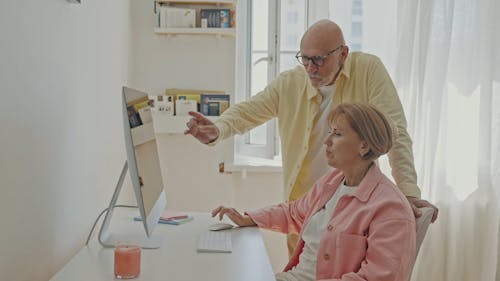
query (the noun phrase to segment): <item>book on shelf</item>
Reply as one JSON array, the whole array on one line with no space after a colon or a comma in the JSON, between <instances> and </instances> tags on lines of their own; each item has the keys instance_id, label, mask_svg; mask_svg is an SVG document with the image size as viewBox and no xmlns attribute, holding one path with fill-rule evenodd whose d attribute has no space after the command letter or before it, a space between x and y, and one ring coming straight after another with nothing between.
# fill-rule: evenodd
<instances>
[{"instance_id":1,"label":"book on shelf","mask_svg":"<svg viewBox=\"0 0 500 281\"><path fill-rule=\"evenodd\" d=\"M181 100L192 100L196 102L196 111L199 111L200 97L200 95L198 94L180 94L176 96L176 99Z\"/></svg>"},{"instance_id":2,"label":"book on shelf","mask_svg":"<svg viewBox=\"0 0 500 281\"><path fill-rule=\"evenodd\" d=\"M220 106L219 101L209 101L208 104L208 113L205 115L210 116L219 116L220 114Z\"/></svg>"},{"instance_id":3,"label":"book on shelf","mask_svg":"<svg viewBox=\"0 0 500 281\"><path fill-rule=\"evenodd\" d=\"M226 95L224 91L210 90L180 89L174 88L166 89L165 94L166 95L175 97L176 105L176 115L187 115L189 111L196 111L201 112L202 100L203 97L208 98L205 111L208 113L208 101L212 102L216 102L218 104L212 104L211 114L215 114L211 116L217 116L226 110L229 106L229 95ZM189 108L186 108L185 104L180 104L180 108L178 108L177 102L182 103L179 101L183 101L187 103L190 101L197 103L195 108L193 104L188 104ZM210 97L213 95L215 97Z\"/></svg>"},{"instance_id":4,"label":"book on shelf","mask_svg":"<svg viewBox=\"0 0 500 281\"><path fill-rule=\"evenodd\" d=\"M232 22L231 15L231 10L229 9L201 9L200 12L200 18L202 21L205 20L208 28L228 28L232 27L231 22Z\"/></svg>"},{"instance_id":5,"label":"book on shelf","mask_svg":"<svg viewBox=\"0 0 500 281\"><path fill-rule=\"evenodd\" d=\"M221 9L220 12L220 28L230 28L231 26L231 21L232 21L230 16L231 14L229 9Z\"/></svg>"},{"instance_id":6,"label":"book on shelf","mask_svg":"<svg viewBox=\"0 0 500 281\"><path fill-rule=\"evenodd\" d=\"M157 11L157 26L161 28L194 28L196 20L196 10L190 8L172 7L164 5L160 5Z\"/></svg>"},{"instance_id":7,"label":"book on shelf","mask_svg":"<svg viewBox=\"0 0 500 281\"><path fill-rule=\"evenodd\" d=\"M231 28L235 28L236 26L236 14L234 9L231 9L230 12L230 26Z\"/></svg>"},{"instance_id":8,"label":"book on shelf","mask_svg":"<svg viewBox=\"0 0 500 281\"><path fill-rule=\"evenodd\" d=\"M230 103L230 95L226 94L201 94L200 112L206 116L219 116L229 107Z\"/></svg>"},{"instance_id":9,"label":"book on shelf","mask_svg":"<svg viewBox=\"0 0 500 281\"><path fill-rule=\"evenodd\" d=\"M198 103L197 104L196 100L191 100L177 99L175 103L175 112L177 116L188 116L190 111L197 111Z\"/></svg>"},{"instance_id":10,"label":"book on shelf","mask_svg":"<svg viewBox=\"0 0 500 281\"><path fill-rule=\"evenodd\" d=\"M175 96L175 97L183 95L187 96L192 95L198 95L198 96L205 93L210 94L224 94L224 92L222 91L212 90L208 90L188 89L170 88L165 90L165 95Z\"/></svg>"},{"instance_id":11,"label":"book on shelf","mask_svg":"<svg viewBox=\"0 0 500 281\"><path fill-rule=\"evenodd\" d=\"M174 98L173 96L165 95L158 95L153 97L152 102L152 109L153 111L163 113L167 115L172 116L174 115L174 105L173 100L174 102Z\"/></svg>"},{"instance_id":12,"label":"book on shelf","mask_svg":"<svg viewBox=\"0 0 500 281\"><path fill-rule=\"evenodd\" d=\"M198 94L180 94L176 96L178 98L176 99L185 100L195 100L198 104L200 101L200 95Z\"/></svg>"}]
</instances>

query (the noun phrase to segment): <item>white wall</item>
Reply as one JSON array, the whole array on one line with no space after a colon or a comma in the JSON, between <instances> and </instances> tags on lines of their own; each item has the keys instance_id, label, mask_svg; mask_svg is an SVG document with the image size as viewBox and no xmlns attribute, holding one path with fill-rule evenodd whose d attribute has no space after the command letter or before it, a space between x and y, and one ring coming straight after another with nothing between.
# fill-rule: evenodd
<instances>
[{"instance_id":1,"label":"white wall","mask_svg":"<svg viewBox=\"0 0 500 281\"><path fill-rule=\"evenodd\" d=\"M108 203L125 158L121 114L120 92L123 84L157 94L170 87L221 90L233 93L235 44L234 38L170 36L160 36L153 33L153 1L95 0L82 0L82 5L70 4L64 0L2 0L0 4L0 92L1 99L0 174L1 183L0 208L0 280L47 280L65 264L83 245L90 227L97 215ZM249 173L244 180L239 174L218 174L218 161L231 159L233 146L231 140L215 148L205 147L189 137L180 135L170 136L164 135L159 138L161 159L166 178L168 206L179 209L207 211L219 204L230 204L243 210L282 201L282 174L261 174ZM286 259L285 245L283 236L265 232L265 238L275 270L281 269ZM126 187L121 201L130 201L130 191Z\"/></svg>"},{"instance_id":2,"label":"white wall","mask_svg":"<svg viewBox=\"0 0 500 281\"><path fill-rule=\"evenodd\" d=\"M154 17L152 1L132 1L132 53L133 60L131 82L130 86L155 94L162 94L168 88L178 88L219 90L232 93L234 88L234 66L235 38L227 37L178 35L174 36L158 35L153 33ZM167 196L167 207L185 210L206 211L220 203L229 204L231 197L231 177L223 174L218 174L218 163L227 159L232 159L232 142L213 148L209 148L199 143L190 136L178 135L162 135L157 139L159 146L160 161L163 170Z\"/></svg>"},{"instance_id":3,"label":"white wall","mask_svg":"<svg viewBox=\"0 0 500 281\"><path fill-rule=\"evenodd\" d=\"M107 204L125 158L121 114L121 87L128 79L130 41L130 2L122 0L82 0L82 5L69 4L66 0L1 0L0 5L0 117L1 121L0 152L0 177L1 181L0 208L0 280L47 280L69 260L83 245L88 231L97 215Z\"/></svg>"},{"instance_id":4,"label":"white wall","mask_svg":"<svg viewBox=\"0 0 500 281\"><path fill-rule=\"evenodd\" d=\"M177 88L219 90L234 94L235 82L235 71L236 39L231 37L171 35L157 35L153 33L154 20L153 7L151 1L131 1L133 41L132 49L133 58L131 82L130 86L156 94L163 93L166 88ZM190 136L165 134L158 137L159 151L167 198L167 207L175 209L198 211L208 211L221 204L237 207L241 210L260 207L282 201L283 187L281 173L249 173L244 180L239 173L234 174L218 173L218 162L232 160L233 150L233 140L227 140L215 147L209 147L202 145ZM287 259L285 239L283 235L265 232L265 240L275 270L281 270Z\"/></svg>"}]
</instances>

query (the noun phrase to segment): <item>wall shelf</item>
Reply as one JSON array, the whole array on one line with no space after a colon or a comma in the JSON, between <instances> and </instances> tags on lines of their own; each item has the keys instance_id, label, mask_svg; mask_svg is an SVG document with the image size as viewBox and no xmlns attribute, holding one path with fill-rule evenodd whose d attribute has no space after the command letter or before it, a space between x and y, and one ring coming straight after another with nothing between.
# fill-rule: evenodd
<instances>
[{"instance_id":1,"label":"wall shelf","mask_svg":"<svg viewBox=\"0 0 500 281\"><path fill-rule=\"evenodd\" d=\"M154 32L157 34L161 34L180 35L184 34L195 35L212 35L229 36L234 37L236 33L234 28L154 28Z\"/></svg>"},{"instance_id":2,"label":"wall shelf","mask_svg":"<svg viewBox=\"0 0 500 281\"><path fill-rule=\"evenodd\" d=\"M235 21L236 0L206 0L202 1L192 0L154 0L155 6L154 12L157 18L156 26L153 32L159 35L210 35L236 37L236 30L232 21ZM186 16L185 22L181 22L177 15L171 18L167 18L168 12L161 7L173 7L184 8L191 11L195 10L195 22L192 22L191 16ZM209 11L214 9L229 10L231 11L221 14L221 23L219 26L219 21ZM204 16L204 20L210 19L210 23L206 21L202 24L201 12L204 8L207 13ZM172 23L167 19L171 19L175 22ZM171 26L183 26L181 27L169 27Z\"/></svg>"},{"instance_id":3,"label":"wall shelf","mask_svg":"<svg viewBox=\"0 0 500 281\"><path fill-rule=\"evenodd\" d=\"M203 1L189 0L183 1L185 0L156 0L156 3L163 4L175 4L196 5L217 5L234 6L236 5L236 1L226 0L221 0L213 1L207 0Z\"/></svg>"},{"instance_id":4,"label":"wall shelf","mask_svg":"<svg viewBox=\"0 0 500 281\"><path fill-rule=\"evenodd\" d=\"M153 118L154 134L183 134L187 128L186 124L191 118L191 116L171 116L166 114L158 113L153 113L152 118ZM205 116L213 122L219 117L217 116Z\"/></svg>"}]
</instances>

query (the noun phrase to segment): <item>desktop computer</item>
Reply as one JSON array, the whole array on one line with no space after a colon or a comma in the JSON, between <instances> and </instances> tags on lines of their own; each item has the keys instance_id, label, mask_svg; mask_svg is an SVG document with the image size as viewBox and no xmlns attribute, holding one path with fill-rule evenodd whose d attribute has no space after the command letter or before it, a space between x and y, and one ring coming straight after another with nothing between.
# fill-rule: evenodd
<instances>
[{"instance_id":1,"label":"desktop computer","mask_svg":"<svg viewBox=\"0 0 500 281\"><path fill-rule=\"evenodd\" d=\"M99 242L105 247L114 247L119 243L134 244L146 248L159 248L162 240L152 234L166 205L166 200L160 166L156 140L152 122L148 95L143 92L123 86L122 95L122 112L127 160L123 166L121 174L110 202L109 207L99 233ZM128 170L141 219L146 235L115 234L110 232L111 217Z\"/></svg>"},{"instance_id":2,"label":"desktop computer","mask_svg":"<svg viewBox=\"0 0 500 281\"><path fill-rule=\"evenodd\" d=\"M141 280L157 280L181 278L185 280L231 280L250 281L257 280L268 281L275 280L260 231L255 226L223 231L228 225L219 225L210 228L214 219L207 213L192 214L195 220L181 227L171 226L157 226L160 217L166 205L166 200L159 162L157 145L151 119L143 102L148 103L147 93L124 87L122 97L122 106L125 143L127 157L100 230L98 240L101 245L94 242L84 247L57 273L50 279L51 281L80 280L116 280L113 270L113 251L101 247L115 247L118 243L139 245L144 248L159 249L154 251L142 251ZM125 178L129 172L139 212L115 212L115 221L111 223L113 212ZM136 215L140 215L142 222L133 221ZM214 270L214 265L221 266L224 270ZM153 233L161 235L161 239L156 239ZM222 252L222 254L210 254L214 252Z\"/></svg>"}]
</instances>

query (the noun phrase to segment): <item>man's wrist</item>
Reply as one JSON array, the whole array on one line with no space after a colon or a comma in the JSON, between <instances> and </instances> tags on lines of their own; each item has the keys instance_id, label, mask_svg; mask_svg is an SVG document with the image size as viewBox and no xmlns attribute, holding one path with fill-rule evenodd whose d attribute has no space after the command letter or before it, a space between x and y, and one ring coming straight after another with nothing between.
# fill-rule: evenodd
<instances>
[{"instance_id":1,"label":"man's wrist","mask_svg":"<svg viewBox=\"0 0 500 281\"><path fill-rule=\"evenodd\" d=\"M212 140L206 143L206 145L215 144L215 143L218 139L218 136L216 137Z\"/></svg>"},{"instance_id":2,"label":"man's wrist","mask_svg":"<svg viewBox=\"0 0 500 281\"><path fill-rule=\"evenodd\" d=\"M213 146L214 146L220 142L220 136L221 136L219 127L218 126L214 124L215 129L216 127L217 134L215 138L207 143L206 144L206 145Z\"/></svg>"}]
</instances>

